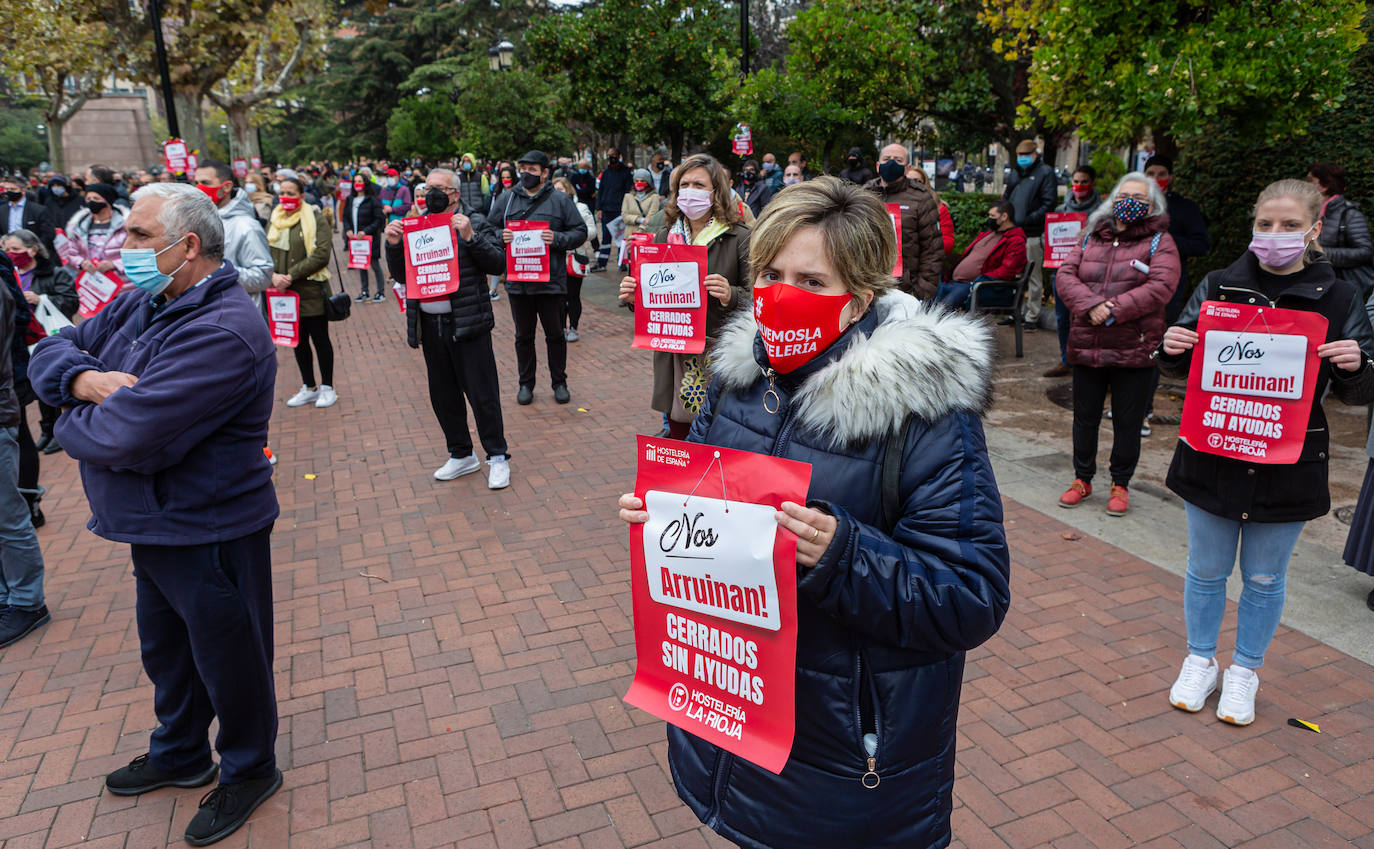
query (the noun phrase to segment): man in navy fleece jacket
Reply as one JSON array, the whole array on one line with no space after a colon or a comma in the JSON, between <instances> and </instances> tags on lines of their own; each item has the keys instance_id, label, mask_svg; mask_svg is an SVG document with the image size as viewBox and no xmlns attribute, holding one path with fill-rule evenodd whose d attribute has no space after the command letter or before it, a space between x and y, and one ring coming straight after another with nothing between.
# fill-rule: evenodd
<instances>
[{"instance_id":1,"label":"man in navy fleece jacket","mask_svg":"<svg viewBox=\"0 0 1374 849\"><path fill-rule=\"evenodd\" d=\"M66 451L77 459L93 515L88 528L106 539L130 543L136 583L136 616L144 666L153 685L157 722L148 753L106 777L107 790L116 795L133 796L167 786L192 787L209 784L221 768L220 785L204 798L185 835L191 845L205 845L231 834L282 782L274 758L277 712L272 673L271 529L279 510L263 450L273 403L276 355L262 317L238 283L238 270L223 260L224 232L214 204L197 187L159 182L139 191L126 221L125 271L141 291L126 292L93 318L40 342L28 371L38 397L64 409L55 430ZM219 767L212 759L207 733L212 718L219 717Z\"/></svg>"}]
</instances>

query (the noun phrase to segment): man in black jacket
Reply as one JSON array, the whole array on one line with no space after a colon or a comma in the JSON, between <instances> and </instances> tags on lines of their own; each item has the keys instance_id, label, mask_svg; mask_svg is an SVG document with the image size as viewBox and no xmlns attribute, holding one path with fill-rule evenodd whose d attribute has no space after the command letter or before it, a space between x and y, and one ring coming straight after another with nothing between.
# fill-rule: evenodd
<instances>
[{"instance_id":1,"label":"man in black jacket","mask_svg":"<svg viewBox=\"0 0 1374 849\"><path fill-rule=\"evenodd\" d=\"M56 235L54 222L50 210L33 197L28 194L20 178L12 176L0 177L0 189L4 194L4 220L0 222L5 233L21 229L27 230L38 236L51 256L57 256L54 240Z\"/></svg>"},{"instance_id":2,"label":"man in black jacket","mask_svg":"<svg viewBox=\"0 0 1374 849\"><path fill-rule=\"evenodd\" d=\"M741 168L739 191L756 218L761 215L764 207L771 201L773 193L766 180L760 178L759 164L750 158L744 162Z\"/></svg>"},{"instance_id":3,"label":"man in black jacket","mask_svg":"<svg viewBox=\"0 0 1374 849\"><path fill-rule=\"evenodd\" d=\"M860 185L864 185L876 176L863 162L862 151L859 147L853 147L847 152L846 167L839 172L839 177L843 180Z\"/></svg>"},{"instance_id":4,"label":"man in black jacket","mask_svg":"<svg viewBox=\"0 0 1374 849\"><path fill-rule=\"evenodd\" d=\"M1027 260L1033 267L1028 284L1023 317L1026 331L1037 329L1043 294L1043 233L1046 214L1054 210L1058 198L1057 183L1053 169L1039 155L1038 146L1033 139L1020 141L1016 149L1016 159L1006 183L1003 198L1013 203L1015 223L1027 234Z\"/></svg>"},{"instance_id":5,"label":"man in black jacket","mask_svg":"<svg viewBox=\"0 0 1374 849\"><path fill-rule=\"evenodd\" d=\"M428 173L427 213L438 214L458 209L450 219L458 237L459 287L457 293L432 299L406 301L407 339L409 347L422 349L426 365L430 400L446 441L450 459L433 473L436 480L447 481L478 470L481 464L474 454L464 398L471 405L481 445L487 454L489 489L502 489L509 485L510 476L497 370L490 333L495 323L484 275L503 273L505 265L504 252L489 236L483 216L460 208L460 190L455 173L447 169L434 169ZM387 263L393 279L406 280L402 220L388 223L385 233Z\"/></svg>"},{"instance_id":6,"label":"man in black jacket","mask_svg":"<svg viewBox=\"0 0 1374 849\"><path fill-rule=\"evenodd\" d=\"M498 232L501 240L507 247L514 239L514 232L506 225L513 221L545 221L550 226L540 234L549 253L549 280L543 283L507 279L506 285L515 327L515 344L519 375L518 404L525 405L532 403L537 366L534 339L536 320L543 328L546 341L550 375L555 401L565 405L572 399L566 384L567 342L563 333L567 287L566 254L587 241L587 229L571 197L554 189L550 181L550 162L543 152L533 149L519 160L520 183L495 202L486 226ZM620 215L618 205L613 215Z\"/></svg>"},{"instance_id":7,"label":"man in black jacket","mask_svg":"<svg viewBox=\"0 0 1374 849\"><path fill-rule=\"evenodd\" d=\"M596 266L592 271L602 271L606 268L614 241L611 227L620 216L624 195L632 189L633 178L631 169L622 162L618 150L612 147L607 154L607 166L600 176L596 200L596 209L600 216L602 228L601 243Z\"/></svg>"}]
</instances>

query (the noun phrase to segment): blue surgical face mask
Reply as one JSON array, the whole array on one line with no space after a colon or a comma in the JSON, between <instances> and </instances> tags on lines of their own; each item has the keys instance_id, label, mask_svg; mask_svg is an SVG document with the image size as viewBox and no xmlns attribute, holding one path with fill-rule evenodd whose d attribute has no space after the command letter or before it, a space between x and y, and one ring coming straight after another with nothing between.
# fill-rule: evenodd
<instances>
[{"instance_id":1,"label":"blue surgical face mask","mask_svg":"<svg viewBox=\"0 0 1374 849\"><path fill-rule=\"evenodd\" d=\"M1026 168L1031 166L1034 163L1035 157L1034 155L1018 155L1016 159L1018 167Z\"/></svg>"},{"instance_id":2,"label":"blue surgical face mask","mask_svg":"<svg viewBox=\"0 0 1374 849\"><path fill-rule=\"evenodd\" d=\"M161 271L157 263L157 257L185 239L184 236L160 251L155 251L151 248L122 248L120 252L125 275L132 283L140 289L154 295L162 293L172 282L172 276L185 265L186 260L169 274Z\"/></svg>"}]
</instances>

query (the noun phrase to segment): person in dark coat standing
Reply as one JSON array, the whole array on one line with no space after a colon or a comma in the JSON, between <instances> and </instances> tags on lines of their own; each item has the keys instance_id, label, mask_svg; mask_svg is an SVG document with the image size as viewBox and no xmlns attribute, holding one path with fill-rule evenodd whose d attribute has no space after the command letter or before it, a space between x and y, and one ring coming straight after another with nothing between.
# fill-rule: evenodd
<instances>
[{"instance_id":1,"label":"person in dark coat standing","mask_svg":"<svg viewBox=\"0 0 1374 849\"><path fill-rule=\"evenodd\" d=\"M1319 245L1338 276L1355 284L1366 301L1374 293L1374 243L1371 239L1367 218L1358 206L1343 196L1346 189L1346 170L1341 166L1331 163L1315 163L1309 168L1307 179L1321 190L1324 198L1322 210L1323 229Z\"/></svg>"},{"instance_id":2,"label":"person in dark coat standing","mask_svg":"<svg viewBox=\"0 0 1374 849\"><path fill-rule=\"evenodd\" d=\"M0 224L0 232L9 232L20 229L27 230L36 234L42 242L50 255L57 255L54 239L56 227L51 211L35 198L29 196L21 179L13 176L2 176L0 180L0 192L4 193L5 202L0 207L5 218Z\"/></svg>"},{"instance_id":3,"label":"person in dark coat standing","mask_svg":"<svg viewBox=\"0 0 1374 849\"><path fill-rule=\"evenodd\" d=\"M64 229L73 216L83 207L82 194L74 188L64 175L55 175L49 179L46 188L46 204L52 216L55 228Z\"/></svg>"},{"instance_id":4,"label":"person in dark coat standing","mask_svg":"<svg viewBox=\"0 0 1374 849\"><path fill-rule=\"evenodd\" d=\"M270 466L263 452L273 405L277 355L261 315L238 282L235 268L222 260L223 227L213 202L194 185L156 182L138 191L129 216L124 271L137 290L123 294L96 316L39 343L29 369L38 397L66 410L57 423L58 436L79 467L93 516L88 527L106 540L130 543L136 588L136 618L144 667L154 686L153 703L158 722L147 752L106 777L105 786L113 795L134 796L163 787L199 787L220 778L220 785L203 797L184 834L191 845L207 845L235 831L283 782L275 758L278 713L273 676L273 626L270 535L278 510ZM213 763L207 732L217 718L220 765Z\"/></svg>"},{"instance_id":5,"label":"person in dark coat standing","mask_svg":"<svg viewBox=\"0 0 1374 849\"><path fill-rule=\"evenodd\" d=\"M544 329L553 395L556 403L565 404L571 401L566 372L567 342L563 333L564 313L567 290L566 253L580 247L587 239L586 227L572 199L551 185L549 158L541 151L534 150L525 154L518 162L520 185L506 192L502 200L495 203L486 227L495 229L494 237L507 246L514 240L514 232L506 226L511 221L546 221L550 227L541 233L549 252L549 280L545 282L505 281L514 323L519 385L517 404L526 405L532 403L537 367L534 335L537 322Z\"/></svg>"},{"instance_id":6,"label":"person in dark coat standing","mask_svg":"<svg viewBox=\"0 0 1374 849\"><path fill-rule=\"evenodd\" d=\"M377 196L376 185L360 177L354 177L353 189L343 206L343 228L346 239L367 239L371 242L370 257L370 267L376 283L376 295L369 300L369 284L368 269L359 269L361 287L357 302L386 301L385 279L380 266L380 235L387 222L387 214L384 206Z\"/></svg>"},{"instance_id":7,"label":"person in dark coat standing","mask_svg":"<svg viewBox=\"0 0 1374 849\"><path fill-rule=\"evenodd\" d=\"M1226 584L1238 557L1243 581L1232 664L1222 677L1218 719L1243 726L1254 721L1260 669L1283 612L1288 563L1304 524L1330 510L1328 479L1330 433L1321 400L1327 390L1346 405L1374 403L1374 333L1364 306L1352 283L1337 278L1332 267L1312 245L1321 237L1321 194L1315 186L1298 180L1284 180L1266 186L1256 201L1251 248L1229 267L1204 277L1175 325L1167 330L1156 356L1161 371L1172 378L1187 375L1199 336L1195 329L1205 300L1314 312L1327 319L1326 340L1315 349L1320 363L1300 458L1293 464L1251 463L1196 450L1180 439L1165 484L1185 501L1189 554L1183 594L1188 653L1169 695L1170 704L1185 711L1198 712L1217 686L1219 667L1215 657L1226 603Z\"/></svg>"},{"instance_id":8,"label":"person in dark coat standing","mask_svg":"<svg viewBox=\"0 0 1374 849\"><path fill-rule=\"evenodd\" d=\"M1075 479L1060 499L1061 507L1075 508L1092 493L1100 426L1107 394L1113 399L1113 437L1110 469L1111 489L1106 511L1109 516L1123 516L1129 509L1129 485L1140 456L1140 430L1155 369L1151 357L1166 328L1165 307L1178 283L1179 254L1167 232L1169 222L1164 195L1143 173L1135 172L1125 175L1088 220L1085 240L1057 270L1056 289L1071 317L1067 356L1073 367L1073 462Z\"/></svg>"},{"instance_id":9,"label":"person in dark coat standing","mask_svg":"<svg viewBox=\"0 0 1374 849\"><path fill-rule=\"evenodd\" d=\"M607 152L607 165L598 179L596 202L596 211L600 216L602 228L600 249L598 255L597 264L592 271L604 271L608 263L611 250L615 243L612 227L620 216L625 194L632 191L633 171L622 162L618 149L612 148Z\"/></svg>"},{"instance_id":10,"label":"person in dark coat standing","mask_svg":"<svg viewBox=\"0 0 1374 849\"><path fill-rule=\"evenodd\" d=\"M700 820L727 840L752 849L909 849L949 845L957 737L956 726L965 654L996 633L1010 604L1009 558L999 497L980 421L990 399L994 346L988 329L974 319L921 303L892 287L897 244L887 211L872 194L833 177L821 177L781 192L753 228L750 249L754 308L733 316L713 357L714 380L688 440L809 462L813 472L805 504L784 502L775 517L781 532L795 538L798 634L795 685L795 736L788 761L777 776L672 725L668 729L668 761L678 795ZM765 335L822 333L814 350L795 354L770 349ZM888 443L901 463L895 491L885 496L882 470ZM621 519L637 524L649 519L641 501L629 493L620 498Z\"/></svg>"},{"instance_id":11,"label":"person in dark coat standing","mask_svg":"<svg viewBox=\"0 0 1374 849\"><path fill-rule=\"evenodd\" d=\"M481 444L487 456L489 489L502 489L510 485L510 472L500 399L500 387L491 336L495 321L484 275L499 273L505 268L505 253L485 227L485 217L477 212L468 213L462 204L460 176L449 169L433 169L427 177L426 214L450 213L456 240L460 276L458 292L426 300L406 299L407 345L422 349L425 360L430 400L446 441L449 458L433 475L443 482L477 471L482 465L473 452L473 442L468 426L465 401L471 405ZM406 280L402 221L389 223L385 232L388 267L394 280Z\"/></svg>"},{"instance_id":12,"label":"person in dark coat standing","mask_svg":"<svg viewBox=\"0 0 1374 849\"><path fill-rule=\"evenodd\" d=\"M767 181L762 178L758 164L751 158L743 163L740 174L740 194L756 218L761 215L764 207L771 201L773 193Z\"/></svg>"},{"instance_id":13,"label":"person in dark coat standing","mask_svg":"<svg viewBox=\"0 0 1374 849\"><path fill-rule=\"evenodd\" d=\"M848 151L846 159L846 167L839 172L839 177L843 180L859 185L863 185L874 179L875 175L873 171L866 166L863 161L861 148L853 147Z\"/></svg>"},{"instance_id":14,"label":"person in dark coat standing","mask_svg":"<svg viewBox=\"0 0 1374 849\"><path fill-rule=\"evenodd\" d=\"M1091 165L1079 165L1071 176L1070 191L1055 211L1090 215L1103 200L1096 186L1097 172ZM1051 270L1051 286L1055 296L1056 327L1061 358L1060 363L1044 373L1044 377L1056 378L1071 375L1073 371L1067 360L1067 346L1071 317L1056 289L1056 272Z\"/></svg>"},{"instance_id":15,"label":"person in dark coat standing","mask_svg":"<svg viewBox=\"0 0 1374 849\"><path fill-rule=\"evenodd\" d=\"M1027 261L1033 266L1028 283L1023 318L1025 330L1036 330L1043 297L1043 270L1044 258L1043 235L1046 214L1054 209L1058 199L1056 179L1053 168L1040 157L1038 146L1034 140L1027 139L1018 143L1016 157L1006 182L1003 198L1010 201L1014 208L1014 219L1027 235ZM1009 319L1000 323L1009 324L1013 319Z\"/></svg>"},{"instance_id":16,"label":"person in dark coat standing","mask_svg":"<svg viewBox=\"0 0 1374 849\"><path fill-rule=\"evenodd\" d=\"M891 144L881 150L878 177L865 184L865 188L877 194L884 204L895 204L899 206L902 239L902 278L897 282L898 288L921 299L930 299L937 293L944 257L943 243L939 223L939 206L932 192L923 185L907 178L908 152L901 144Z\"/></svg>"}]
</instances>

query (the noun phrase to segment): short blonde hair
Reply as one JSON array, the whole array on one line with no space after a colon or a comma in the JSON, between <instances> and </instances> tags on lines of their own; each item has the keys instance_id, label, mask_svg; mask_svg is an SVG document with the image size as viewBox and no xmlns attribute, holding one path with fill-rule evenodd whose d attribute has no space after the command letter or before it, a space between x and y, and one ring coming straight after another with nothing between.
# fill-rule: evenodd
<instances>
[{"instance_id":1,"label":"short blonde hair","mask_svg":"<svg viewBox=\"0 0 1374 849\"><path fill-rule=\"evenodd\" d=\"M705 169L710 177L712 184L712 215L719 222L731 227L742 219L732 198L729 177L721 163L713 157L704 153L690 156L674 169L670 178L670 195L663 208L666 223L671 227L682 214L676 204L676 200L681 180L686 173L697 168Z\"/></svg>"},{"instance_id":2,"label":"short blonde hair","mask_svg":"<svg viewBox=\"0 0 1374 849\"><path fill-rule=\"evenodd\" d=\"M1320 190L1308 181L1293 179L1284 179L1269 184L1259 194L1251 217L1257 215L1259 206L1268 201L1286 197L1294 200L1307 209L1312 224L1321 219L1321 209L1324 199Z\"/></svg>"},{"instance_id":3,"label":"short blonde hair","mask_svg":"<svg viewBox=\"0 0 1374 849\"><path fill-rule=\"evenodd\" d=\"M896 236L889 212L874 193L830 175L784 188L764 209L751 230L749 267L756 276L769 266L798 230L814 226L819 230L828 256L848 291L856 297L871 291L876 297L895 286L895 279L892 274L897 258Z\"/></svg>"}]
</instances>

